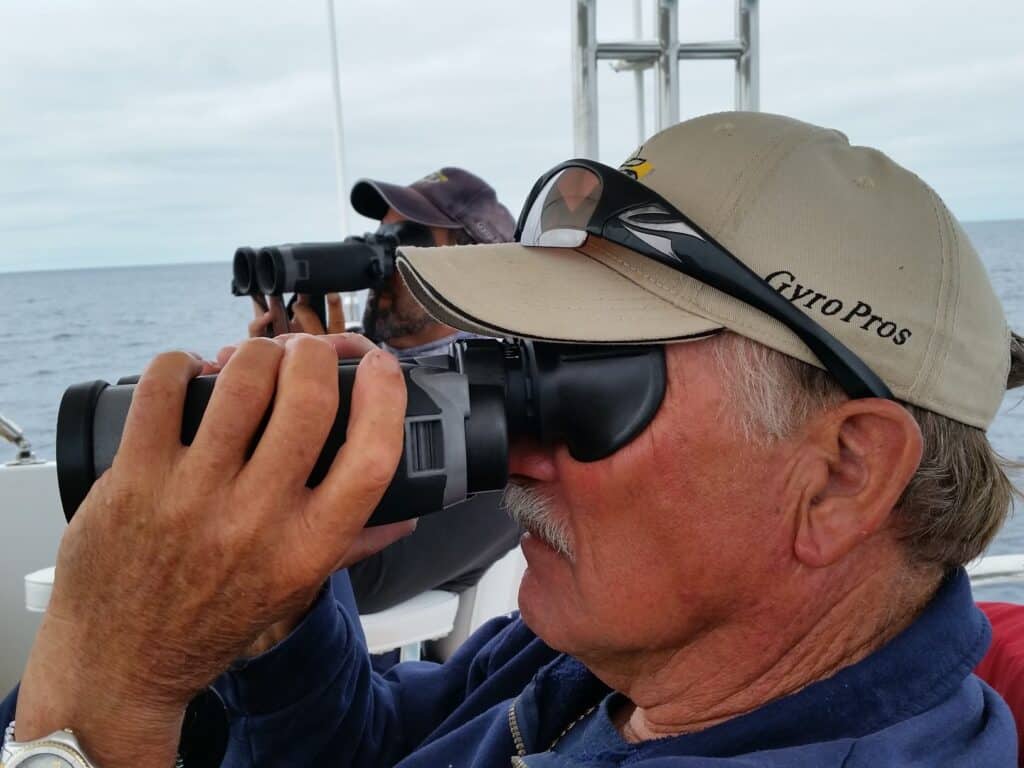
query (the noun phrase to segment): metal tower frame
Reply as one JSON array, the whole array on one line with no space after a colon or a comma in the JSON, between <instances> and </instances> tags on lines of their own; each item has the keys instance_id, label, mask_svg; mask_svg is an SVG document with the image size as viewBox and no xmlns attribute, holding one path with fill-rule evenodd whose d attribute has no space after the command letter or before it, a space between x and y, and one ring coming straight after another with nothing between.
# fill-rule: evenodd
<instances>
[{"instance_id":1,"label":"metal tower frame","mask_svg":"<svg viewBox=\"0 0 1024 768\"><path fill-rule=\"evenodd\" d=\"M598 60L613 60L616 71L634 71L637 91L637 118L640 141L644 138L643 70L655 68L656 97L655 112L657 131L679 122L679 60L732 59L735 63L735 103L738 110L755 111L759 110L759 51L758 0L736 0L736 38L731 40L680 44L678 36L678 0L655 0L655 21L659 39L598 43L596 36L596 0L571 0L573 5L572 25L574 84L574 149L577 156L596 159L598 150L598 109L597 64ZM640 36L640 0L635 0L634 24L636 36Z\"/></svg>"}]
</instances>

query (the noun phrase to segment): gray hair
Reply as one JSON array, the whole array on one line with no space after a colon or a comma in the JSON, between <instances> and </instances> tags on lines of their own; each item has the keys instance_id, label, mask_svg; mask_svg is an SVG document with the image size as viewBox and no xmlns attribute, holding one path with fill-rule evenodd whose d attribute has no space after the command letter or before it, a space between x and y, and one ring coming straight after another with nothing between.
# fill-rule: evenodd
<instances>
[{"instance_id":1,"label":"gray hair","mask_svg":"<svg viewBox=\"0 0 1024 768\"><path fill-rule=\"evenodd\" d=\"M1021 465L1001 457L991 446L984 431L903 402L920 427L924 445L921 463L895 507L895 522L913 565L944 569L965 564L982 554L1008 516L1013 497L1022 498L1007 474ZM847 396L827 372L728 331L712 341L714 360L729 389L732 424L754 443L767 444L790 436L813 416L845 400ZM1024 384L1024 340L1014 334L1011 349L1011 365L1007 389Z\"/></svg>"}]
</instances>

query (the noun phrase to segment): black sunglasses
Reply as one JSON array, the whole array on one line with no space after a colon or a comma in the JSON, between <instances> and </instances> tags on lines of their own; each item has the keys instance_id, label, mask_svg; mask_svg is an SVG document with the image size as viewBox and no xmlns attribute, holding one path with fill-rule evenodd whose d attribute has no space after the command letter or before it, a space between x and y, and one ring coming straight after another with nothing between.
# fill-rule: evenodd
<instances>
[{"instance_id":1,"label":"black sunglasses","mask_svg":"<svg viewBox=\"0 0 1024 768\"><path fill-rule=\"evenodd\" d=\"M888 387L862 360L814 320L794 306L754 272L666 200L629 174L591 160L575 159L562 163L544 174L534 185L517 222L515 238L522 245L579 248L590 234L607 239L679 271L773 317L790 329L813 353L851 398L877 397L895 399Z\"/></svg>"}]
</instances>

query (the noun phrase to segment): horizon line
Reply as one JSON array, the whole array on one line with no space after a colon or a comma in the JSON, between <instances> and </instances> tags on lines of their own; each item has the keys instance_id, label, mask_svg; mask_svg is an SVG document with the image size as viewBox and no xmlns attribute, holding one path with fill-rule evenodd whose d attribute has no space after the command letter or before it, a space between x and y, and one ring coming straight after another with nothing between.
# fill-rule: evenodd
<instances>
[{"instance_id":1,"label":"horizon line","mask_svg":"<svg viewBox=\"0 0 1024 768\"><path fill-rule=\"evenodd\" d=\"M102 264L79 266L61 266L38 268L6 268L0 265L0 275L7 274L29 274L53 272L81 271L111 269L139 269L190 265L199 266L230 263L230 259L216 260L191 261L193 260L150 263L128 264ZM1024 222L1024 216L1015 218L979 219L959 222L964 226L979 224L991 224L1017 222Z\"/></svg>"}]
</instances>

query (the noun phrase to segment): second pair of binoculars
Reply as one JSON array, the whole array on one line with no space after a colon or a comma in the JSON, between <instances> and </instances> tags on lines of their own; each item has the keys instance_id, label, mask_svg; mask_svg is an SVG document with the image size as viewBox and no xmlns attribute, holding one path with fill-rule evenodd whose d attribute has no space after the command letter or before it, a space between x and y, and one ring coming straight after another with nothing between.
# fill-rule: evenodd
<instances>
[{"instance_id":1,"label":"second pair of binoculars","mask_svg":"<svg viewBox=\"0 0 1024 768\"><path fill-rule=\"evenodd\" d=\"M321 294L362 290L384 283L394 273L396 250L401 245L428 247L434 245L432 234L428 227L412 222L405 221L381 225L376 232L351 237L339 242L300 243L268 246L260 248L241 247L236 250L233 263L232 294L242 296L277 295L288 293Z\"/></svg>"}]
</instances>

